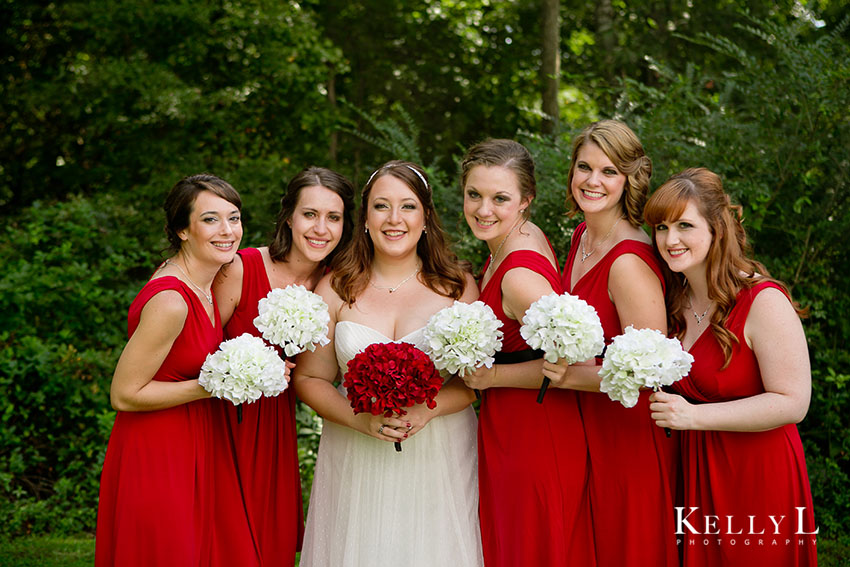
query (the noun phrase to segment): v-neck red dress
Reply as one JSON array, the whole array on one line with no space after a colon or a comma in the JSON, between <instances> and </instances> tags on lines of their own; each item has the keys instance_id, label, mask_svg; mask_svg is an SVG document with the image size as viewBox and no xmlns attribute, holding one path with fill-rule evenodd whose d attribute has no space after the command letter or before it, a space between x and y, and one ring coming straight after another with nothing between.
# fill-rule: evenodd
<instances>
[{"instance_id":1,"label":"v-neck red dress","mask_svg":"<svg viewBox=\"0 0 850 567\"><path fill-rule=\"evenodd\" d=\"M575 393L568 390L549 388L543 404L536 403L537 389L491 388L483 391L479 419L479 456L480 518L485 564L489 567L595 565L587 495L587 449ZM503 353L530 349L519 333L521 322L507 318L502 308L501 281L509 270L520 267L533 270L547 279L555 292L561 293L561 283L557 270L544 255L529 250L518 250L507 255L481 292L480 300L491 307L503 325Z\"/></svg>"},{"instance_id":2,"label":"v-neck red dress","mask_svg":"<svg viewBox=\"0 0 850 567\"><path fill-rule=\"evenodd\" d=\"M684 513L679 537L684 554L684 565L690 567L729 565L750 567L756 565L785 566L817 565L814 512L802 443L795 423L762 432L681 431L684 487ZM756 356L746 342L743 329L754 298L766 287L779 287L769 281L740 290L725 325L738 339L729 366L721 370L725 360L721 347L711 330L704 331L689 350L694 359L690 374L673 385L673 389L694 403L716 403L749 397L765 392ZM710 521L706 530L706 516L718 515L719 521ZM771 515L780 526L777 530Z\"/></svg>"},{"instance_id":3,"label":"v-neck red dress","mask_svg":"<svg viewBox=\"0 0 850 567\"><path fill-rule=\"evenodd\" d=\"M650 415L648 398L651 392L645 390L634 408L626 408L599 392L578 392L579 405L584 424L590 460L589 493L592 512L597 564L602 565L633 566L673 566L679 563L675 532L674 499L678 474L678 437L667 438L662 428L656 426ZM612 263L623 254L634 254L643 260L664 283L659 260L649 244L633 240L625 240L618 243L572 287L571 282L572 269L586 225L582 222L575 230L563 276L564 289L584 300L595 308L601 320L606 344L623 331L616 309L608 294L608 279Z\"/></svg>"},{"instance_id":4,"label":"v-neck red dress","mask_svg":"<svg viewBox=\"0 0 850 567\"><path fill-rule=\"evenodd\" d=\"M117 412L106 453L101 477L96 537L95 565L99 567L167 565L181 567L192 567L209 564L209 545L213 529L211 519L213 491L209 476L212 453L209 436L211 422L210 401L204 399L166 409L146 412ZM128 333L131 337L139 324L142 309L153 296L165 290L175 290L182 295L189 308L183 328L153 379L166 382L176 382L197 378L206 356L216 350L221 341L222 331L216 307L214 326L197 296L187 285L175 277L167 276L151 280L143 287L130 306L128 318Z\"/></svg>"},{"instance_id":5,"label":"v-neck red dress","mask_svg":"<svg viewBox=\"0 0 850 567\"><path fill-rule=\"evenodd\" d=\"M242 404L242 423L237 422L236 406L228 402L214 399L216 421L214 425L216 438L229 440L236 467L236 485L228 489L241 491L255 542L264 566L290 566L294 564L296 551L300 549L304 531L300 477L298 460L295 409L296 398L294 390L291 386L277 396L269 398L263 397L251 404ZM239 304L225 327L224 334L227 339L246 333L261 337L253 322L258 315L258 302L272 291L261 253L257 248L247 248L239 251L243 266L243 281ZM227 469L228 463L221 464L228 479L234 478Z\"/></svg>"}]
</instances>

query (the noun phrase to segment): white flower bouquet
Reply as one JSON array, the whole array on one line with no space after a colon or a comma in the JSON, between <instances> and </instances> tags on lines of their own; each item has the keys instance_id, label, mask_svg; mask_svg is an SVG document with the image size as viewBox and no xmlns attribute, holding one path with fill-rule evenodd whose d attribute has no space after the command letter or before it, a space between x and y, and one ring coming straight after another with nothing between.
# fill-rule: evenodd
<instances>
[{"instance_id":1,"label":"white flower bouquet","mask_svg":"<svg viewBox=\"0 0 850 567\"><path fill-rule=\"evenodd\" d=\"M589 359L601 353L604 347L604 335L600 319L592 306L577 297L566 293L561 295L552 293L541 297L530 306L523 317L520 333L531 348L543 350L545 360L553 363L562 358L571 364ZM544 377L537 400L541 404L549 383L549 379Z\"/></svg>"},{"instance_id":2,"label":"white flower bouquet","mask_svg":"<svg viewBox=\"0 0 850 567\"><path fill-rule=\"evenodd\" d=\"M608 394L611 400L618 401L626 408L634 407L638 400L641 388L651 388L655 390L673 383L688 374L694 359L690 353L684 351L678 339L665 337L661 332L653 329L638 329L628 326L622 335L615 337L607 349L603 363L599 373L602 378L600 391Z\"/></svg>"},{"instance_id":3,"label":"white flower bouquet","mask_svg":"<svg viewBox=\"0 0 850 567\"><path fill-rule=\"evenodd\" d=\"M490 368L494 362L494 354L501 348L503 332L499 329L502 325L490 307L480 301L469 304L456 301L452 305L441 310L431 316L424 330L424 335L426 342L424 350L433 361L438 370L445 370L452 374L457 374L462 377L476 368L483 366Z\"/></svg>"},{"instance_id":4,"label":"white flower bouquet","mask_svg":"<svg viewBox=\"0 0 850 567\"><path fill-rule=\"evenodd\" d=\"M234 338L223 342L215 353L208 355L201 369L198 383L214 396L228 400L237 406L238 421L241 422L241 403L253 403L262 396L277 396L289 386L285 376L285 363L279 356L275 349L267 345L261 338L246 333Z\"/></svg>"},{"instance_id":5,"label":"white flower bouquet","mask_svg":"<svg viewBox=\"0 0 850 567\"><path fill-rule=\"evenodd\" d=\"M330 318L327 305L320 296L299 285L292 285L282 289L277 288L270 291L258 304L258 315L254 320L255 327L261 332L263 337L271 343L282 347L286 356L290 357L306 350L314 351L317 344L324 345L330 343L327 335Z\"/></svg>"}]
</instances>

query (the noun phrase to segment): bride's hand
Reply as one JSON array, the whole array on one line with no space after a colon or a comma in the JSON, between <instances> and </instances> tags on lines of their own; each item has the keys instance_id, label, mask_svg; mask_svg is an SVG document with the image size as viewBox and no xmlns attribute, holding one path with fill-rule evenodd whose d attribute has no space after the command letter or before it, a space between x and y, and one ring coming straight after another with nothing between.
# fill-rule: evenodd
<instances>
[{"instance_id":1,"label":"bride's hand","mask_svg":"<svg viewBox=\"0 0 850 567\"><path fill-rule=\"evenodd\" d=\"M391 417L386 417L382 414L377 416L366 413L361 413L361 420L365 422L363 431L369 435L383 441L392 442L399 442L407 438L412 425L407 415L400 417L395 416Z\"/></svg>"},{"instance_id":2,"label":"bride's hand","mask_svg":"<svg viewBox=\"0 0 850 567\"><path fill-rule=\"evenodd\" d=\"M403 438L406 439L421 431L436 414L436 410L429 409L425 404L417 404L407 410L407 414L398 418L403 422L403 426L398 429L403 434Z\"/></svg>"}]
</instances>

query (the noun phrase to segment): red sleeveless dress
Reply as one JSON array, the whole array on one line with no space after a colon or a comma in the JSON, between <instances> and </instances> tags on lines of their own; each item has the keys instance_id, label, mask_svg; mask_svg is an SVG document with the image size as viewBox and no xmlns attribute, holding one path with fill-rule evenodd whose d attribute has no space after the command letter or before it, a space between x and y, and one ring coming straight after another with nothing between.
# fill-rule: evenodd
<instances>
[{"instance_id":1,"label":"red sleeveless dress","mask_svg":"<svg viewBox=\"0 0 850 567\"><path fill-rule=\"evenodd\" d=\"M215 419L214 428L216 437L229 440L236 467L236 485L230 489L240 491L243 496L251 528L263 565L293 566L296 552L300 549L304 530L295 417L295 392L291 386L278 396L269 398L263 397L252 403L242 404L242 422L238 423L235 405L222 400L213 400ZM224 329L225 338L231 338L247 333L262 337L253 322L258 315L258 304L271 290L261 253L256 247L238 251L243 263L243 281L240 302ZM223 469L228 478L233 478L227 471L229 463L218 463L217 471Z\"/></svg>"},{"instance_id":2,"label":"red sleeveless dress","mask_svg":"<svg viewBox=\"0 0 850 567\"><path fill-rule=\"evenodd\" d=\"M681 431L684 486L684 508L678 537L683 550L685 566L743 565L800 566L816 565L816 528L809 482L801 439L795 423L760 432ZM695 358L690 374L673 385L674 389L694 403L730 401L763 393L764 389L757 359L745 340L743 329L754 298L763 289L777 286L769 281L739 291L727 321L727 327L738 339L729 366L721 371L725 359L719 344L710 329L703 332L689 351ZM719 520L710 520L706 530L706 516L717 515ZM779 524L778 530L770 516Z\"/></svg>"},{"instance_id":3,"label":"red sleeveless dress","mask_svg":"<svg viewBox=\"0 0 850 567\"><path fill-rule=\"evenodd\" d=\"M209 476L211 453L209 438L211 419L209 400L199 400L167 409L147 412L117 412L106 453L101 477L96 536L95 565L99 567L115 566L146 567L153 565L190 566L207 565L209 560L208 544L212 536L211 516L212 486ZM176 277L167 276L151 280L143 287L130 306L128 318L128 335L132 336L139 323L142 308L156 294L165 290L175 290L182 294L189 309L183 328L153 379L174 382L197 378L206 356L217 349L222 337L217 307L213 325L195 293Z\"/></svg>"},{"instance_id":4,"label":"red sleeveless dress","mask_svg":"<svg viewBox=\"0 0 850 567\"><path fill-rule=\"evenodd\" d=\"M568 390L549 388L543 404L536 403L537 389L491 388L483 391L479 419L479 458L480 518L485 565L490 567L594 565L593 544L587 495L587 449L575 393ZM519 267L528 268L546 277L556 293L562 292L559 274L546 257L534 251L518 250L507 255L481 292L480 300L491 307L503 324L503 353L530 349L518 332L522 323L505 317L502 307L501 281L508 270Z\"/></svg>"},{"instance_id":5,"label":"red sleeveless dress","mask_svg":"<svg viewBox=\"0 0 850 567\"><path fill-rule=\"evenodd\" d=\"M667 438L662 428L656 426L650 415L648 399L651 391L641 393L636 407L626 408L599 392L578 392L579 404L584 424L590 459L589 492L592 512L597 564L601 566L673 566L679 563L675 534L674 499L678 474L678 440L674 431L672 438ZM611 266L618 257L625 254L635 254L648 264L663 283L663 275L658 258L649 244L627 239L617 244L570 289L572 268L586 224L582 222L575 230L563 277L564 289L584 300L595 308L602 323L606 344L623 332L616 309L608 295L608 278Z\"/></svg>"}]
</instances>

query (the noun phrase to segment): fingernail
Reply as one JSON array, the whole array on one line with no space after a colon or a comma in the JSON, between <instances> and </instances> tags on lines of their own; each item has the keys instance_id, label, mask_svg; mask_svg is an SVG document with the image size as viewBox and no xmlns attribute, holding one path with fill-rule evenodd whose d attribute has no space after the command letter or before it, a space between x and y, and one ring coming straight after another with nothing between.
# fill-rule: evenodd
<instances>
[{"instance_id":1,"label":"fingernail","mask_svg":"<svg viewBox=\"0 0 850 567\"><path fill-rule=\"evenodd\" d=\"M403 438L406 438L404 439L408 438L408 434L406 432L403 436Z\"/></svg>"},{"instance_id":2,"label":"fingernail","mask_svg":"<svg viewBox=\"0 0 850 567\"><path fill-rule=\"evenodd\" d=\"M411 427L412 427L411 423L407 422L409 423L406 423L406 427L410 428Z\"/></svg>"}]
</instances>

